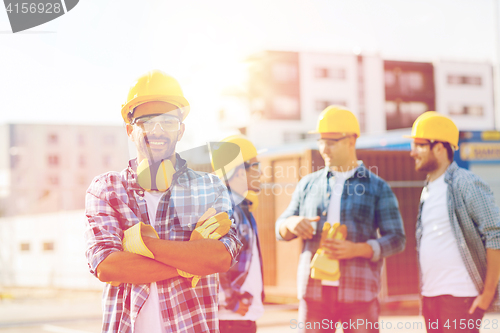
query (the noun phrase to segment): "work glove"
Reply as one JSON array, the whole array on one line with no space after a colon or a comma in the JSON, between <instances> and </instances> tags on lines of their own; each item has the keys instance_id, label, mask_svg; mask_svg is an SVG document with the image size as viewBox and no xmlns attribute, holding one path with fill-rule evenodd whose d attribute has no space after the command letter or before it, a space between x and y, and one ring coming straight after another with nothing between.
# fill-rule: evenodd
<instances>
[{"instance_id":1,"label":"work glove","mask_svg":"<svg viewBox=\"0 0 500 333\"><path fill-rule=\"evenodd\" d=\"M158 234L152 226L140 222L124 231L124 236L122 242L122 246L124 251L148 257L154 260L154 255L145 245L143 240L143 236L159 238ZM107 283L115 286L119 286L121 282L113 281Z\"/></svg>"},{"instance_id":2,"label":"work glove","mask_svg":"<svg viewBox=\"0 0 500 333\"><path fill-rule=\"evenodd\" d=\"M213 239L217 240L227 234L230 229L232 223L228 216L226 212L222 212L215 215L216 211L214 208L211 208L206 211L198 221L194 230L191 235L190 240L207 239ZM183 277L188 278L192 278L191 283L193 288L196 286L201 277L201 276L192 274L181 270L177 269L178 274Z\"/></svg>"},{"instance_id":3,"label":"work glove","mask_svg":"<svg viewBox=\"0 0 500 333\"><path fill-rule=\"evenodd\" d=\"M321 238L320 246L313 258L310 265L311 269L311 278L323 280L337 281L340 277L339 261L335 259L331 259L326 256L324 248L322 246L323 242L326 238L344 240L347 235L347 229L346 225L341 225L338 223L334 223L330 228L330 224L326 222L323 227Z\"/></svg>"}]
</instances>

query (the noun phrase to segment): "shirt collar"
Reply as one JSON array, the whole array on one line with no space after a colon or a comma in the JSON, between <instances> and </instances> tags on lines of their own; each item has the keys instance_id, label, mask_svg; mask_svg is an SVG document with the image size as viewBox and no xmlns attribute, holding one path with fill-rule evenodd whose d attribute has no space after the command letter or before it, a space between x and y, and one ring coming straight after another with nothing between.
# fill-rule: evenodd
<instances>
[{"instance_id":1,"label":"shirt collar","mask_svg":"<svg viewBox=\"0 0 500 333\"><path fill-rule=\"evenodd\" d=\"M444 179L446 183L451 184L452 182L454 172L459 169L459 168L456 162L454 160L449 166L445 172L445 177Z\"/></svg>"},{"instance_id":2,"label":"shirt collar","mask_svg":"<svg viewBox=\"0 0 500 333\"><path fill-rule=\"evenodd\" d=\"M356 170L352 176L347 179L356 178L366 178L368 177L367 173L367 169L366 169L362 160L357 160L358 165L356 169ZM328 179L334 176L334 174L330 169L330 168L325 167L323 173L322 172L322 177L326 177Z\"/></svg>"}]
</instances>

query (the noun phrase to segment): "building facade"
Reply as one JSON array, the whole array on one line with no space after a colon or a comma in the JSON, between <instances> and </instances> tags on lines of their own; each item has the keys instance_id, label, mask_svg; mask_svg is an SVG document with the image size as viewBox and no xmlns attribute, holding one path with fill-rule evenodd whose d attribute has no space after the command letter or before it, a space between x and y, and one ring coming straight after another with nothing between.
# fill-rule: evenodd
<instances>
[{"instance_id":1,"label":"building facade","mask_svg":"<svg viewBox=\"0 0 500 333\"><path fill-rule=\"evenodd\" d=\"M128 140L123 126L50 125L38 124L7 124L0 127L0 216L7 216L46 213L67 210L83 209L86 190L94 177L106 171L119 171L125 168L129 156Z\"/></svg>"},{"instance_id":2,"label":"building facade","mask_svg":"<svg viewBox=\"0 0 500 333\"><path fill-rule=\"evenodd\" d=\"M434 110L451 117L462 130L493 130L495 121L492 65L488 63L468 63L442 61L430 62L420 62L383 59L379 56L305 52L265 51L250 58L248 89L246 100L250 119L244 131L257 146L267 147L300 141L309 137L308 131L315 128L318 115L326 106L334 104L347 106L358 117L363 134L380 134L390 130L410 128L414 120L425 111Z\"/></svg>"}]
</instances>

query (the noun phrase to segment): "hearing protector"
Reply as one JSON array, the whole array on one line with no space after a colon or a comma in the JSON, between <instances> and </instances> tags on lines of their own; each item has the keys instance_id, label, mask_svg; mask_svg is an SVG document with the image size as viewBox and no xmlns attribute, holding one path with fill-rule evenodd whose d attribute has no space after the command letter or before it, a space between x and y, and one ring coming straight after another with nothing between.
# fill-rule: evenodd
<instances>
[{"instance_id":1,"label":"hearing protector","mask_svg":"<svg viewBox=\"0 0 500 333\"><path fill-rule=\"evenodd\" d=\"M250 201L251 203L251 205L249 205L249 211L252 212L256 211L257 208L259 203L258 196L257 192L249 190L250 191L246 191L244 196L246 200Z\"/></svg>"},{"instance_id":2,"label":"hearing protector","mask_svg":"<svg viewBox=\"0 0 500 333\"><path fill-rule=\"evenodd\" d=\"M147 159L143 159L140 163L137 168L137 183L144 189L148 191L166 191L171 185L173 177L175 171L174 167L172 163L169 159L165 159L158 162L152 162Z\"/></svg>"}]
</instances>

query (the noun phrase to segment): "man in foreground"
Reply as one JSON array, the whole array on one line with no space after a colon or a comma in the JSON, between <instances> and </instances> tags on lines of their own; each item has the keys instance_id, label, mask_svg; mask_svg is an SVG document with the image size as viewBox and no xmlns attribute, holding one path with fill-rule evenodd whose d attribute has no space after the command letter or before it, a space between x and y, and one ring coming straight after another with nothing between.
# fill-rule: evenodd
<instances>
[{"instance_id":1,"label":"man in foreground","mask_svg":"<svg viewBox=\"0 0 500 333\"><path fill-rule=\"evenodd\" d=\"M184 120L189 112L189 105L175 79L159 71L152 71L139 78L129 91L127 102L122 109L122 116L126 124L127 133L137 149L137 159L131 160L128 167L120 173L109 172L95 178L87 191L86 202L86 254L91 272L103 282L107 282L103 296L104 321L102 332L218 332L218 278L216 273L227 271L238 254L241 245L228 217L232 215L231 201L228 192L220 180L211 174L193 172L175 151L176 143L181 140L185 130ZM225 218L208 228L203 221L218 212L228 212Z\"/></svg>"}]
</instances>

